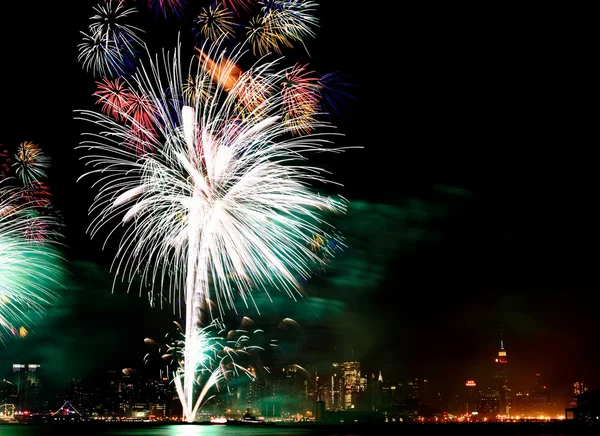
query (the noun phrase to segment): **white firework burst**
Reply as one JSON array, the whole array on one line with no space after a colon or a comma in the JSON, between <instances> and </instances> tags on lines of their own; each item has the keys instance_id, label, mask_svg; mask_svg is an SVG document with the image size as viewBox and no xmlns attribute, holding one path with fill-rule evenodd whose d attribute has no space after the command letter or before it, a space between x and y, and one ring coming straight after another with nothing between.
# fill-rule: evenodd
<instances>
[{"instance_id":1,"label":"white firework burst","mask_svg":"<svg viewBox=\"0 0 600 436\"><path fill-rule=\"evenodd\" d=\"M237 296L247 306L255 306L252 292L279 290L287 292L294 299L301 295L301 280L309 279L314 266L324 261L309 248L314 234L329 235L333 230L323 217L329 212L344 213L346 200L322 195L316 191L315 184L330 183L323 170L308 163L308 154L340 150L332 147L335 130L326 122L314 121L314 133L298 136L292 135L294 120L282 120L282 97L277 90L288 69L278 67L280 60L256 62L244 72L238 66L246 50L241 46L226 56L218 42L201 51L203 55L192 57L186 70L182 64L179 47L173 54L164 54L162 62L151 61L130 79L131 88L152 100L155 112L148 117L153 126L139 126L159 133L147 136L149 152L140 156L128 150L127 144L140 138L132 138L132 129L97 111L80 110L78 118L100 126L100 132L88 133L78 148L88 151L83 157L92 169L82 176L94 177L98 192L91 207L94 216L89 230L92 238L104 227L113 227L108 236L122 232L113 267L117 276L131 283L136 275L162 298L163 288L169 289L167 297L173 302L185 300L186 340L192 341L201 325L200 309L210 308L214 301L220 312L236 306ZM206 72L217 83L205 83L210 89L210 99L200 89L193 104L183 97L187 78L201 76ZM187 420L193 420L193 378L190 373L184 385ZM247 95L259 89L260 98L252 99ZM134 122L130 114L123 113L121 118Z\"/></svg>"}]
</instances>

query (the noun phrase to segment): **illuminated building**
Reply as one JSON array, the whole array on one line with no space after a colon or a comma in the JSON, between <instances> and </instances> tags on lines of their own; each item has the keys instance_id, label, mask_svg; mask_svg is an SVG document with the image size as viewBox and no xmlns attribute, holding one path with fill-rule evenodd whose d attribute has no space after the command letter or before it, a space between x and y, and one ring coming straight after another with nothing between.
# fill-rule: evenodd
<instances>
[{"instance_id":1,"label":"illuminated building","mask_svg":"<svg viewBox=\"0 0 600 436\"><path fill-rule=\"evenodd\" d=\"M259 377L255 368L250 365L247 369L249 377L247 382L246 397L246 406L244 409L250 409L253 414L257 413L262 409L261 400L265 393L265 384L263 379ZM285 373L285 379L284 386L289 385L291 390L292 381L295 374L289 374L294 370L290 367L285 367L281 370ZM241 403L238 408L242 409Z\"/></svg>"},{"instance_id":2,"label":"illuminated building","mask_svg":"<svg viewBox=\"0 0 600 436\"><path fill-rule=\"evenodd\" d=\"M330 385L330 390L327 401L327 405L329 410L340 410L343 406L344 380L343 376L342 371L338 363L333 363L331 368Z\"/></svg>"},{"instance_id":3,"label":"illuminated building","mask_svg":"<svg viewBox=\"0 0 600 436\"><path fill-rule=\"evenodd\" d=\"M359 388L360 392L364 392L367 390L368 382L368 376L366 375L362 376L364 377L360 377L359 384Z\"/></svg>"},{"instance_id":4,"label":"illuminated building","mask_svg":"<svg viewBox=\"0 0 600 436\"><path fill-rule=\"evenodd\" d=\"M356 407L357 401L357 395L360 389L360 363L355 361L350 362L343 362L341 366L344 382L343 404L345 409L352 409Z\"/></svg>"},{"instance_id":5,"label":"illuminated building","mask_svg":"<svg viewBox=\"0 0 600 436\"><path fill-rule=\"evenodd\" d=\"M549 416L549 411L551 407L550 395L549 392L541 391L535 391L531 392L517 392L515 396L514 413L522 417L528 417L539 418L545 416Z\"/></svg>"},{"instance_id":6,"label":"illuminated building","mask_svg":"<svg viewBox=\"0 0 600 436\"><path fill-rule=\"evenodd\" d=\"M162 377L161 379L152 381L150 383L150 389L151 393L150 397L152 404L151 414L158 418L165 418L171 415L171 408L173 401L173 396L169 381L167 377Z\"/></svg>"},{"instance_id":7,"label":"illuminated building","mask_svg":"<svg viewBox=\"0 0 600 436\"><path fill-rule=\"evenodd\" d=\"M501 407L501 398L499 393L497 389L488 388L478 391L477 408L477 412L480 420L481 419L495 420L500 413Z\"/></svg>"},{"instance_id":8,"label":"illuminated building","mask_svg":"<svg viewBox=\"0 0 600 436\"><path fill-rule=\"evenodd\" d=\"M473 380L467 380L465 383L465 394L464 398L465 406L465 411L469 416L473 412L477 412L477 396L478 398L477 389L477 383Z\"/></svg>"},{"instance_id":9,"label":"illuminated building","mask_svg":"<svg viewBox=\"0 0 600 436\"><path fill-rule=\"evenodd\" d=\"M597 423L600 416L600 390L595 390L589 391L585 390L576 397L578 403L577 407L566 409L566 415L567 419L573 419L590 423Z\"/></svg>"},{"instance_id":10,"label":"illuminated building","mask_svg":"<svg viewBox=\"0 0 600 436\"><path fill-rule=\"evenodd\" d=\"M326 407L325 406L325 401L316 401L315 404L314 417L315 415L315 421L320 422L324 420Z\"/></svg>"},{"instance_id":11,"label":"illuminated building","mask_svg":"<svg viewBox=\"0 0 600 436\"><path fill-rule=\"evenodd\" d=\"M8 403L3 403L5 404L0 404L0 419L3 419L8 420L13 418L15 414L15 408L14 404Z\"/></svg>"},{"instance_id":12,"label":"illuminated building","mask_svg":"<svg viewBox=\"0 0 600 436\"><path fill-rule=\"evenodd\" d=\"M573 382L573 391L572 395L565 396L565 400L566 408L576 408L578 405L578 397L582 394L588 391L588 388L584 386L584 382Z\"/></svg>"},{"instance_id":13,"label":"illuminated building","mask_svg":"<svg viewBox=\"0 0 600 436\"><path fill-rule=\"evenodd\" d=\"M82 416L80 412L75 408L72 405L69 401L65 401L59 409L53 413L52 418L53 422L77 422L81 420Z\"/></svg>"},{"instance_id":14,"label":"illuminated building","mask_svg":"<svg viewBox=\"0 0 600 436\"><path fill-rule=\"evenodd\" d=\"M16 383L18 396L17 407L19 411L31 410L36 408L39 395L40 383L37 371L41 366L38 364L13 364L13 371L16 375L18 372L18 378Z\"/></svg>"},{"instance_id":15,"label":"illuminated building","mask_svg":"<svg viewBox=\"0 0 600 436\"><path fill-rule=\"evenodd\" d=\"M573 393L575 398L580 395L588 391L588 388L584 386L584 383L582 382L575 382L573 385L574 388Z\"/></svg>"},{"instance_id":16,"label":"illuminated building","mask_svg":"<svg viewBox=\"0 0 600 436\"><path fill-rule=\"evenodd\" d=\"M0 380L0 405L7 404L13 404L17 402L18 396L17 384L5 379Z\"/></svg>"},{"instance_id":17,"label":"illuminated building","mask_svg":"<svg viewBox=\"0 0 600 436\"><path fill-rule=\"evenodd\" d=\"M408 390L407 394L408 398L415 399L420 403L424 403L428 401L429 389L428 387L429 383L427 379L421 380L418 378L416 378L407 382L407 386Z\"/></svg>"},{"instance_id":18,"label":"illuminated building","mask_svg":"<svg viewBox=\"0 0 600 436\"><path fill-rule=\"evenodd\" d=\"M507 352L504 347L504 343L501 332L500 348L494 361L495 365L495 370L493 375L494 383L494 388L498 391L500 398L500 407L499 414L505 416L510 416L511 403L510 390L508 386L508 377L507 364L508 366Z\"/></svg>"},{"instance_id":19,"label":"illuminated building","mask_svg":"<svg viewBox=\"0 0 600 436\"><path fill-rule=\"evenodd\" d=\"M377 379L373 373L366 389L367 395L366 410L375 411L380 410L382 406L383 376L380 370Z\"/></svg>"},{"instance_id":20,"label":"illuminated building","mask_svg":"<svg viewBox=\"0 0 600 436\"><path fill-rule=\"evenodd\" d=\"M329 388L327 384L327 378L322 376L317 373L315 373L314 379L314 383L313 394L315 401L324 401L326 404Z\"/></svg>"},{"instance_id":21,"label":"illuminated building","mask_svg":"<svg viewBox=\"0 0 600 436\"><path fill-rule=\"evenodd\" d=\"M553 415L555 411L551 399L551 395L542 379L541 373L535 373L535 380L533 389L529 391L523 391L515 393L514 400L513 415L518 415L522 417L531 417L538 418Z\"/></svg>"},{"instance_id":22,"label":"illuminated building","mask_svg":"<svg viewBox=\"0 0 600 436\"><path fill-rule=\"evenodd\" d=\"M428 380L422 380L418 378L414 378L406 383L406 395L404 402L405 407L409 415L416 416L420 406L427 404L428 390Z\"/></svg>"}]
</instances>

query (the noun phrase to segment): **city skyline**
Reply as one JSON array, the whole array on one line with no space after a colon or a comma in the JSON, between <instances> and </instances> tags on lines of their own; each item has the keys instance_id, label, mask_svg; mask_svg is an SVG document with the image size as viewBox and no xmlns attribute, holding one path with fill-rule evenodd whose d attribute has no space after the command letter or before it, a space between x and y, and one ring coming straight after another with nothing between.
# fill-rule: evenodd
<instances>
[{"instance_id":1,"label":"city skyline","mask_svg":"<svg viewBox=\"0 0 600 436\"><path fill-rule=\"evenodd\" d=\"M339 129L346 135L340 145L363 146L324 162L341 181L351 209L338 224L350 244L329 270L306 283L306 301L277 300L277 305L266 305L260 315L251 310L239 312L261 322L276 322L286 316L297 320L303 332L289 343L290 351L311 359L330 355L336 347L387 373L386 366L442 384L484 377L483 365L497 352L500 324L518 383L539 372L546 376L549 385L562 386L582 380L591 388L600 386L600 355L595 345L599 327L594 323L595 295L600 284L594 271L600 256L600 236L596 208L597 172L585 138L590 132L589 116L580 105L587 81L583 46L566 49L545 25L515 25L512 33L506 34L500 19L486 25L472 23L457 10L450 11L456 25L447 23L444 10L399 9L400 22L415 20L405 29L411 38L403 38L385 29L378 44L373 34L356 31L364 11L329 2L318 7L321 23L316 41L309 42L310 60L319 72L338 70L347 73L357 95L340 108ZM70 14L52 4L37 5L29 12L25 3L4 20L15 19L23 31L16 40L7 23L3 23L2 44L8 64L2 70L1 81L7 85L5 121L0 131L0 145L13 148L25 139L37 142L52 159L50 181L56 206L64 216L70 275L60 305L50 308L24 338L10 338L0 351L0 363L41 362L57 377L71 370L84 374L100 364L133 367L142 363L145 337L159 337L173 322L171 309L149 308L146 298L119 285L112 293L111 254L86 234L91 193L77 180L82 168L74 149L79 142L79 127L73 121L73 110L92 105L93 81L77 62L77 43L95 2L80 2L69 7ZM175 42L175 33L165 33L160 45L170 47ZM373 47L365 52L361 47L367 39ZM539 34L549 39L537 45ZM554 66L568 61L570 68ZM175 21L164 28L178 28Z\"/></svg>"},{"instance_id":2,"label":"city skyline","mask_svg":"<svg viewBox=\"0 0 600 436\"><path fill-rule=\"evenodd\" d=\"M318 361L312 361L303 354L287 354L278 348L286 348L285 340L278 342L277 352L265 350L262 359L267 371L261 376L254 374L259 380L277 373L278 368L295 367L314 383L318 379L324 380L330 390L334 379L328 380L331 374L337 373L341 380L339 398L336 403L341 410L352 410L355 399L349 395L358 390L363 379L367 382L378 380L388 386L395 386L407 392L415 382L426 394L427 400L421 397L421 405L433 406L432 399L437 398L435 405L444 411L458 406L452 404L455 398L465 396L465 388L476 392L491 390L498 392L498 415L514 416L519 415L518 397L529 392L546 392L548 396L548 409L559 411L573 406L573 400L576 395L599 388L592 385L584 378L576 376L567 384L553 384L545 375L538 371L533 373L519 373L508 363L513 357L504 346L504 336L499 336L500 348L482 364L478 372L481 376L464 379L449 378L440 383L441 374L409 373L393 365L374 365L354 358L353 353L330 353L329 358L323 357ZM0 370L4 372L4 380L11 380L10 372L17 374L20 369L33 366L33 372L40 369L48 374L44 382L49 384L56 393L57 387L76 380L81 380L93 384L95 379L104 377L108 373L130 377L139 377L145 380L163 380L166 376L165 367L160 358L148 359L149 353L143 364L129 368L119 368L112 366L96 366L94 370L87 374L71 374L59 380L52 377L53 371L38 362L16 363L0 362ZM319 394L314 390L310 397L319 402ZM69 396L59 396L57 401L70 401ZM175 394L173 384L169 382L170 389ZM333 410L328 404L327 410ZM220 392L215 388L214 393ZM550 416L547 412L543 416Z\"/></svg>"},{"instance_id":3,"label":"city skyline","mask_svg":"<svg viewBox=\"0 0 600 436\"><path fill-rule=\"evenodd\" d=\"M341 411L361 413L376 413L408 419L440 419L480 421L502 419L564 419L566 410L577 406L577 398L589 390L589 386L579 381L572 383L566 390L548 385L542 373L531 374L526 384L519 386L512 382L507 350L501 345L496 358L489 359L497 364L486 364L487 376L483 381L470 379L456 385L452 392L439 392L437 385L427 378L408 377L398 374L368 373L368 369L355 360L336 360L308 363L302 366L285 359L274 359L268 372L256 372L250 368L253 378L245 377L223 389L214 390L214 396L203 409L204 419L225 415L229 417L240 415L247 408L262 419L298 419L299 414L323 421L322 413ZM140 370L134 368L99 370L91 377L66 379L49 388L45 379L43 365L17 363L12 365L12 376L7 373L0 389L0 404L20 412L36 413L70 404L83 417L91 418L96 414L97 419L109 417L133 418L158 414L157 419L177 419L181 414L174 387L165 376L164 372ZM116 402L110 407L105 403L106 399L115 395ZM112 394L100 394L106 389L118 389ZM323 412L318 416L319 403L323 403ZM94 405L94 401L101 401L102 407ZM503 375L500 381L496 378L500 371Z\"/></svg>"}]
</instances>

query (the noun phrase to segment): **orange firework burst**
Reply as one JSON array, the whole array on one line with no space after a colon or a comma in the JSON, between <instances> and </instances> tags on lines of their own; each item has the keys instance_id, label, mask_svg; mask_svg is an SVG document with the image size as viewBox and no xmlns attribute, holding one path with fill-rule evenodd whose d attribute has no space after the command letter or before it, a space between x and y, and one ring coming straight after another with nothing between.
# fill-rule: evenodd
<instances>
[{"instance_id":1,"label":"orange firework burst","mask_svg":"<svg viewBox=\"0 0 600 436\"><path fill-rule=\"evenodd\" d=\"M242 118L246 117L248 114L257 113L257 109L268 97L271 93L271 86L249 72L245 72L233 61L223 56L215 61L203 51L199 48L195 48L198 52L197 57L203 65L206 72L215 83L229 93L233 94L237 101L236 110Z\"/></svg>"},{"instance_id":2,"label":"orange firework burst","mask_svg":"<svg viewBox=\"0 0 600 436\"><path fill-rule=\"evenodd\" d=\"M219 60L215 61L210 57L200 48L196 47L197 57L203 65L206 72L210 75L211 79L224 89L227 93L231 91L240 77L243 73L242 69L234 62L222 56Z\"/></svg>"}]
</instances>

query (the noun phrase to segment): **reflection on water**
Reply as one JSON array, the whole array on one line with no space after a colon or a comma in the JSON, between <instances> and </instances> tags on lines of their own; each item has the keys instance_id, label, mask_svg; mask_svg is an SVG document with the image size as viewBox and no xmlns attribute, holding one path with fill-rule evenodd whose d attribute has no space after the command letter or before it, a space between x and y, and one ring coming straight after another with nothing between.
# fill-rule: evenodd
<instances>
[{"instance_id":1,"label":"reflection on water","mask_svg":"<svg viewBox=\"0 0 600 436\"><path fill-rule=\"evenodd\" d=\"M427 435L441 435L480 436L484 435L505 436L527 435L532 436L560 435L569 436L600 436L600 427L573 420L565 420L560 422L550 423L523 423L449 424L407 424L389 425L385 424L327 425L311 425L300 427L283 425L269 426L205 425L197 424L141 424L105 423L100 425L96 423L70 424L25 425L21 424L9 425L0 424L0 436L115 436L119 435L128 436L261 436L367 436Z\"/></svg>"},{"instance_id":2,"label":"reflection on water","mask_svg":"<svg viewBox=\"0 0 600 436\"><path fill-rule=\"evenodd\" d=\"M58 425L0 425L0 436L43 436L58 435L113 436L119 435L138 436L244 436L310 436L314 435L327 436L350 436L359 434L351 432L345 433L324 428L293 428L260 426L252 427L243 427L227 425L187 425L189 424L133 426L129 429L128 425L110 424L91 426L84 424Z\"/></svg>"},{"instance_id":3,"label":"reflection on water","mask_svg":"<svg viewBox=\"0 0 600 436\"><path fill-rule=\"evenodd\" d=\"M122 429L115 432L102 433L108 435L121 435L176 436L238 436L251 436L270 435L285 436L289 435L300 436L316 434L314 432L310 432L305 429L297 428L288 428L290 429L271 427L235 427L224 425L168 425L152 428Z\"/></svg>"}]
</instances>

